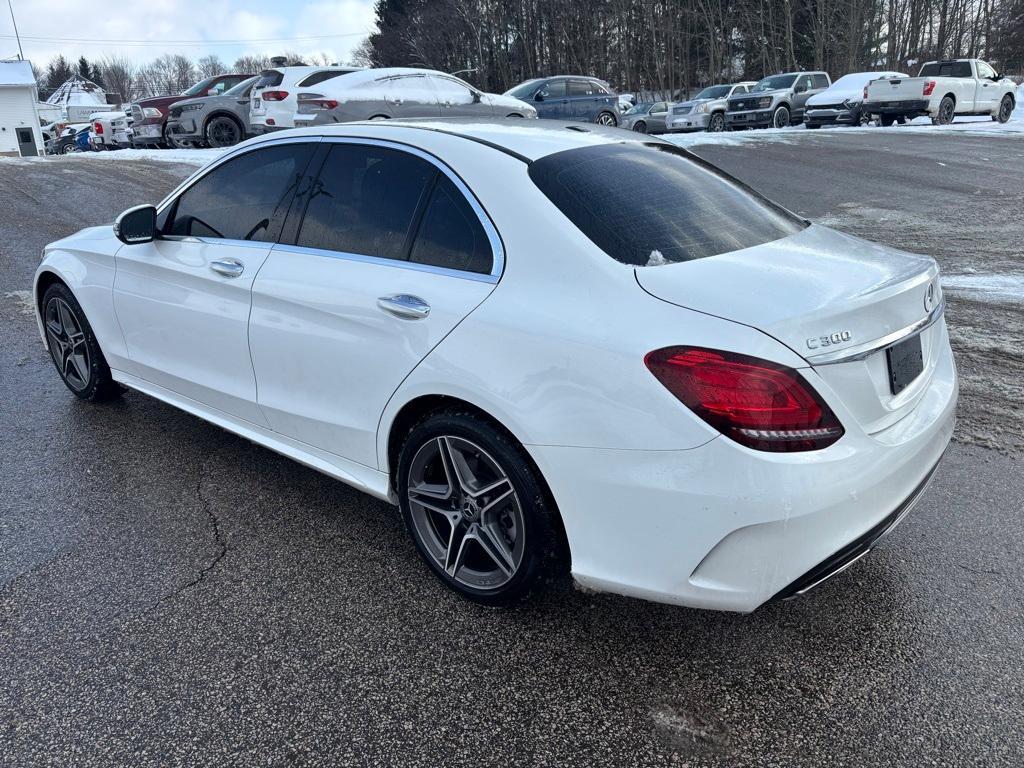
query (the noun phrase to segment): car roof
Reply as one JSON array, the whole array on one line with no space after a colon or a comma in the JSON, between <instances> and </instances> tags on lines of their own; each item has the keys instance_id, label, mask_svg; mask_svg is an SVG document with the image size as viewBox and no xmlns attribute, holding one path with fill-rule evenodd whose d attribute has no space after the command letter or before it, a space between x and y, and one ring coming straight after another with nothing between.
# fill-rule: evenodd
<instances>
[{"instance_id":1,"label":"car roof","mask_svg":"<svg viewBox=\"0 0 1024 768\"><path fill-rule=\"evenodd\" d=\"M366 121L306 128L267 134L266 139L293 136L354 137L398 140L401 132L406 140L413 130L427 131L467 139L530 162L560 151L602 144L633 143L666 143L648 135L598 125L554 120L539 120L519 118L465 118L443 119L426 118L422 119L395 119L384 121Z\"/></svg>"}]
</instances>

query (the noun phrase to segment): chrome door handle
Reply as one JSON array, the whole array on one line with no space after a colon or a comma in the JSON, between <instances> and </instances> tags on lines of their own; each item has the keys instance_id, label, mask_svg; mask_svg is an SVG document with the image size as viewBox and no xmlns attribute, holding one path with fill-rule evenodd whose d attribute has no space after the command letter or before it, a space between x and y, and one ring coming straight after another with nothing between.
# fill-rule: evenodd
<instances>
[{"instance_id":1,"label":"chrome door handle","mask_svg":"<svg viewBox=\"0 0 1024 768\"><path fill-rule=\"evenodd\" d=\"M235 259L212 260L209 265L210 269L224 276L233 278L241 275L244 270L244 265L239 261Z\"/></svg>"},{"instance_id":2,"label":"chrome door handle","mask_svg":"<svg viewBox=\"0 0 1024 768\"><path fill-rule=\"evenodd\" d=\"M423 319L429 315L430 307L424 300L416 296L405 294L387 296L378 298L377 303L378 307L391 314L404 319Z\"/></svg>"}]
</instances>

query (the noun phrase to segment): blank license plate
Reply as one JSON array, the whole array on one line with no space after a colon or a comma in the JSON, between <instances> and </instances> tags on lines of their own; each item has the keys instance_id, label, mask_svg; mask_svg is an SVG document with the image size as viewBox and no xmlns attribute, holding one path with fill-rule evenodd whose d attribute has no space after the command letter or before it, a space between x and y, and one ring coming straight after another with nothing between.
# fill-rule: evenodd
<instances>
[{"instance_id":1,"label":"blank license plate","mask_svg":"<svg viewBox=\"0 0 1024 768\"><path fill-rule=\"evenodd\" d=\"M890 381L890 388L893 395L897 395L919 376L923 370L923 357L920 333L891 347L886 350Z\"/></svg>"}]
</instances>

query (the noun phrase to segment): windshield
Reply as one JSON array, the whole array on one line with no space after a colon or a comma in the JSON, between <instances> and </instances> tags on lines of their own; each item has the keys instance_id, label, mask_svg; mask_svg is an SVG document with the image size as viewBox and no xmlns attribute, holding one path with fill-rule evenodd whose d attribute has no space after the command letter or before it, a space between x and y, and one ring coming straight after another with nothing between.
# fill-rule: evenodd
<instances>
[{"instance_id":1,"label":"windshield","mask_svg":"<svg viewBox=\"0 0 1024 768\"><path fill-rule=\"evenodd\" d=\"M634 106L628 110L625 114L627 115L634 114L645 113L650 110L653 103L642 103Z\"/></svg>"},{"instance_id":2,"label":"windshield","mask_svg":"<svg viewBox=\"0 0 1024 768\"><path fill-rule=\"evenodd\" d=\"M531 179L562 213L596 245L618 262L638 266L652 266L687 261L747 248L789 236L802 230L806 224L683 149L666 145L624 143L591 146L557 152L532 162L528 172Z\"/></svg>"},{"instance_id":3,"label":"windshield","mask_svg":"<svg viewBox=\"0 0 1024 768\"><path fill-rule=\"evenodd\" d=\"M527 97L533 92L541 81L540 79L532 79L522 83L507 91L503 95L519 98Z\"/></svg>"},{"instance_id":4,"label":"windshield","mask_svg":"<svg viewBox=\"0 0 1024 768\"><path fill-rule=\"evenodd\" d=\"M788 88L792 86L798 76L794 74L778 75L765 78L758 82L751 90L751 92L762 92Z\"/></svg>"},{"instance_id":5,"label":"windshield","mask_svg":"<svg viewBox=\"0 0 1024 768\"><path fill-rule=\"evenodd\" d=\"M248 89L260 78L256 76L243 81L225 92L221 95L235 97L247 95Z\"/></svg>"},{"instance_id":6,"label":"windshield","mask_svg":"<svg viewBox=\"0 0 1024 768\"><path fill-rule=\"evenodd\" d=\"M204 95L209 86L216 80L216 77L210 77L199 82L181 93L182 96L189 96Z\"/></svg>"},{"instance_id":7,"label":"windshield","mask_svg":"<svg viewBox=\"0 0 1024 768\"><path fill-rule=\"evenodd\" d=\"M729 93L730 85L718 85L705 88L696 95L695 99L716 99L725 97Z\"/></svg>"}]
</instances>

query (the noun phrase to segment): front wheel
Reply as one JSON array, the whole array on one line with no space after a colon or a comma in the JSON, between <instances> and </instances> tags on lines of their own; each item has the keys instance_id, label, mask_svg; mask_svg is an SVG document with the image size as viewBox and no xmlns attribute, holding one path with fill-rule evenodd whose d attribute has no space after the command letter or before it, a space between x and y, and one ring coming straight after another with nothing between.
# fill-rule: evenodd
<instances>
[{"instance_id":1,"label":"front wheel","mask_svg":"<svg viewBox=\"0 0 1024 768\"><path fill-rule=\"evenodd\" d=\"M633 125L633 132L646 133L648 132L646 123L644 121L640 121Z\"/></svg>"},{"instance_id":2,"label":"front wheel","mask_svg":"<svg viewBox=\"0 0 1024 768\"><path fill-rule=\"evenodd\" d=\"M518 600L537 586L547 566L560 562L553 513L541 480L520 446L507 435L473 414L458 409L431 414L410 430L399 453L397 480L399 500L404 520L422 558L443 583L466 598L483 604L502 605Z\"/></svg>"},{"instance_id":3,"label":"front wheel","mask_svg":"<svg viewBox=\"0 0 1024 768\"><path fill-rule=\"evenodd\" d=\"M955 109L955 102L951 97L947 96L941 100L937 115L931 119L934 125L947 125L952 123L954 119Z\"/></svg>"},{"instance_id":4,"label":"front wheel","mask_svg":"<svg viewBox=\"0 0 1024 768\"><path fill-rule=\"evenodd\" d=\"M790 110L785 106L780 106L775 111L773 115L773 127L778 128L784 128L790 126Z\"/></svg>"},{"instance_id":5,"label":"front wheel","mask_svg":"<svg viewBox=\"0 0 1024 768\"><path fill-rule=\"evenodd\" d=\"M221 115L210 120L205 129L205 140L211 147L222 148L233 146L241 141L243 137L241 126L234 120L226 116Z\"/></svg>"},{"instance_id":6,"label":"front wheel","mask_svg":"<svg viewBox=\"0 0 1024 768\"><path fill-rule=\"evenodd\" d=\"M711 114L707 129L708 132L721 132L725 131L726 127L724 114L719 112Z\"/></svg>"},{"instance_id":7,"label":"front wheel","mask_svg":"<svg viewBox=\"0 0 1024 768\"><path fill-rule=\"evenodd\" d=\"M1008 94L1003 97L1000 103L1000 106L997 114L993 119L1000 123L1004 123L1008 122L1013 111L1014 107L1013 97Z\"/></svg>"},{"instance_id":8,"label":"front wheel","mask_svg":"<svg viewBox=\"0 0 1024 768\"><path fill-rule=\"evenodd\" d=\"M53 362L62 380L75 396L84 400L97 402L110 399L119 395L123 389L111 378L110 370L100 349L97 341L81 307L69 289L61 283L55 283L46 290L42 302L43 320L47 343Z\"/></svg>"}]
</instances>

